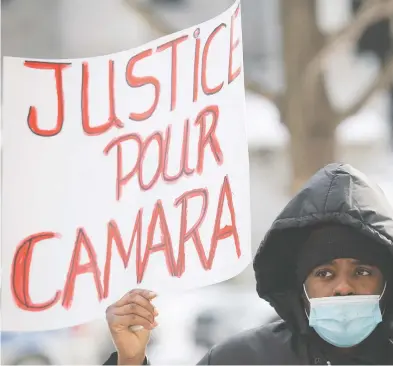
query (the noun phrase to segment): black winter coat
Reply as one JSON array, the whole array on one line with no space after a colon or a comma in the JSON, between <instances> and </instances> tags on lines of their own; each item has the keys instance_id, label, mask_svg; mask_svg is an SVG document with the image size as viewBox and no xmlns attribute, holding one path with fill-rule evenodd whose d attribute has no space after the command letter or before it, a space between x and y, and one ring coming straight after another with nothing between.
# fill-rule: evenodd
<instances>
[{"instance_id":1,"label":"black winter coat","mask_svg":"<svg viewBox=\"0 0 393 366\"><path fill-rule=\"evenodd\" d=\"M349 165L335 163L327 166L315 174L299 193L288 204L274 222L262 242L254 260L254 265L258 295L272 305L283 320L275 323L239 334L212 348L198 364L221 365L287 365L302 364L317 365L322 364L361 365L393 365L393 338L389 326L393 321L393 279L388 279L387 296L389 300L383 321L370 337L349 354L344 354L318 337L309 326L295 281L295 259L298 246L306 237L312 227L323 222L337 223L350 226L374 239L375 245L385 246L387 255L391 255L393 264L393 209L381 189L364 175ZM105 364L117 364L117 356L114 352Z\"/></svg>"}]
</instances>

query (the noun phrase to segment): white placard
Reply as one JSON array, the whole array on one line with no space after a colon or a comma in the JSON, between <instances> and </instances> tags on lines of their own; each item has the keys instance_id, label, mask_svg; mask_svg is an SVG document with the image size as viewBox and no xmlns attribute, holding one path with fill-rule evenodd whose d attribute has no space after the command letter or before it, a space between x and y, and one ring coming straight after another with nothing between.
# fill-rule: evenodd
<instances>
[{"instance_id":1,"label":"white placard","mask_svg":"<svg viewBox=\"0 0 393 366\"><path fill-rule=\"evenodd\" d=\"M2 266L2 329L19 331L51 329L79 324L103 316L105 308L134 287L146 288L161 293L204 286L226 280L240 273L251 261L249 178L248 153L245 126L245 101L242 56L240 4L238 0L227 12L205 23L160 39L136 49L93 58L64 60L35 60L5 57L4 64Z\"/></svg>"}]
</instances>

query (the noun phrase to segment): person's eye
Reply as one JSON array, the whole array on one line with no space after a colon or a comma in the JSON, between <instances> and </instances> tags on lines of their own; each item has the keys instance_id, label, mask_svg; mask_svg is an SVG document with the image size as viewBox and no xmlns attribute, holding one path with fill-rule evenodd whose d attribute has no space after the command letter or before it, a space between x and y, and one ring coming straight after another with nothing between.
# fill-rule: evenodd
<instances>
[{"instance_id":1,"label":"person's eye","mask_svg":"<svg viewBox=\"0 0 393 366\"><path fill-rule=\"evenodd\" d=\"M333 272L330 270L324 269L320 269L315 272L315 276L317 277L324 278L328 278L332 276L333 276Z\"/></svg>"},{"instance_id":2,"label":"person's eye","mask_svg":"<svg viewBox=\"0 0 393 366\"><path fill-rule=\"evenodd\" d=\"M356 270L356 274L360 276L368 276L372 275L372 271L369 269L363 268L359 268Z\"/></svg>"}]
</instances>

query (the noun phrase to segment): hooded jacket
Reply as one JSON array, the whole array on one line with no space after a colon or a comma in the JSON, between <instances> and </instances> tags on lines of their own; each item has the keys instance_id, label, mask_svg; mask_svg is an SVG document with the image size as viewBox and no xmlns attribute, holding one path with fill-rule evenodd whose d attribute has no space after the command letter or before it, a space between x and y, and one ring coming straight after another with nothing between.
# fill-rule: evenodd
<instances>
[{"instance_id":1,"label":"hooded jacket","mask_svg":"<svg viewBox=\"0 0 393 366\"><path fill-rule=\"evenodd\" d=\"M334 163L326 166L315 174L302 189L287 205L273 223L261 244L254 259L254 268L259 296L271 304L282 319L282 321L249 331L236 336L221 345L215 347L201 360L200 364L356 364L393 364L393 343L390 339L388 326L393 320L393 296L388 293L390 303L384 315L384 321L361 346L349 355L344 355L334 347L321 340L309 326L300 297L295 278L295 260L298 247L305 239L311 228L322 223L335 223L349 226L374 239L375 245L382 245L387 247L393 259L393 210L381 189L363 174L347 164ZM393 279L387 279L390 284Z\"/></svg>"},{"instance_id":2,"label":"hooded jacket","mask_svg":"<svg viewBox=\"0 0 393 366\"><path fill-rule=\"evenodd\" d=\"M393 365L393 345L387 325L393 322L393 298L391 290L393 279L387 279L390 301L382 323L351 355L344 355L334 347L321 340L309 326L295 281L295 259L298 247L312 227L325 222L347 225L374 239L375 245L382 245L387 247L393 259L393 210L381 189L363 174L347 164L334 163L327 166L316 173L287 205L272 224L258 250L253 263L259 296L270 303L283 320L241 333L212 348L198 364L203 365L246 365L343 364L378 364Z\"/></svg>"}]
</instances>

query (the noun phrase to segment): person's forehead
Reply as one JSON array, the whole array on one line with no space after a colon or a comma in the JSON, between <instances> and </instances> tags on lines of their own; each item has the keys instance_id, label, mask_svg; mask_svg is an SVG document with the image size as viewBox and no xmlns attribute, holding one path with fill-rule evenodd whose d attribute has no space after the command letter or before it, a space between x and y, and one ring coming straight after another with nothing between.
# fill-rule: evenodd
<instances>
[{"instance_id":1,"label":"person's forehead","mask_svg":"<svg viewBox=\"0 0 393 366\"><path fill-rule=\"evenodd\" d=\"M323 264L322 265L346 265L355 265L353 266L360 265L367 265L372 266L372 264L368 263L366 261L353 258L338 258Z\"/></svg>"}]
</instances>

